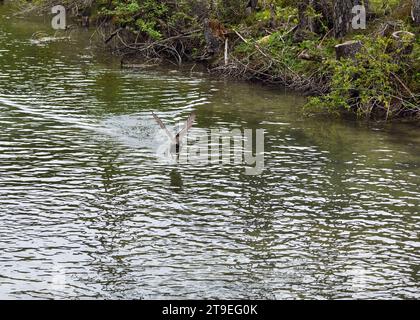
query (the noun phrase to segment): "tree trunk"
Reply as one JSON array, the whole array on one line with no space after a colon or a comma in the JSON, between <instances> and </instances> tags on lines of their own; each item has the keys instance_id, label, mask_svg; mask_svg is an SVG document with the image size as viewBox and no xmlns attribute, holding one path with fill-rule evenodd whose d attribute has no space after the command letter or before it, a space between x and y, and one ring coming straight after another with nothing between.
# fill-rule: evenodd
<instances>
[{"instance_id":1,"label":"tree trunk","mask_svg":"<svg viewBox=\"0 0 420 320\"><path fill-rule=\"evenodd\" d=\"M255 11L257 7L258 3L258 0L250 0L249 3L249 5L253 11Z\"/></svg>"},{"instance_id":2,"label":"tree trunk","mask_svg":"<svg viewBox=\"0 0 420 320\"><path fill-rule=\"evenodd\" d=\"M352 28L352 21L354 17L354 13L352 11L353 7L357 5L364 5L367 13L368 9L368 0L334 0L333 8L334 30L334 34L336 38L340 38L345 36Z\"/></svg>"},{"instance_id":3,"label":"tree trunk","mask_svg":"<svg viewBox=\"0 0 420 320\"><path fill-rule=\"evenodd\" d=\"M298 15L299 21L298 28L295 34L295 40L303 40L307 32L319 34L326 32L325 25L327 28L332 27L332 22L331 18L332 14L332 8L328 1L329 0L300 0L297 5L298 7ZM311 11L318 15L321 14L321 16L314 18L307 14Z\"/></svg>"},{"instance_id":4,"label":"tree trunk","mask_svg":"<svg viewBox=\"0 0 420 320\"><path fill-rule=\"evenodd\" d=\"M257 6L258 4L258 0L249 0L246 5L246 10L245 8L246 15L248 15L252 14L252 12L256 11Z\"/></svg>"},{"instance_id":5,"label":"tree trunk","mask_svg":"<svg viewBox=\"0 0 420 320\"><path fill-rule=\"evenodd\" d=\"M316 0L314 4L314 8L317 13L321 13L322 15L323 24L329 28L329 29L333 27L333 8L332 4L330 0ZM318 29L323 26L322 25L319 20L317 25Z\"/></svg>"},{"instance_id":6,"label":"tree trunk","mask_svg":"<svg viewBox=\"0 0 420 320\"><path fill-rule=\"evenodd\" d=\"M420 25L420 0L413 0L412 10L411 12L412 18L414 22L416 25Z\"/></svg>"},{"instance_id":7,"label":"tree trunk","mask_svg":"<svg viewBox=\"0 0 420 320\"><path fill-rule=\"evenodd\" d=\"M314 31L314 27L313 20L312 18L307 16L307 11L311 5L313 8L313 4L314 0L300 0L298 4L298 13L299 23L298 28L301 30L308 30L312 32Z\"/></svg>"},{"instance_id":8,"label":"tree trunk","mask_svg":"<svg viewBox=\"0 0 420 320\"><path fill-rule=\"evenodd\" d=\"M218 20L214 19L210 19L206 18L204 21L204 34L205 40L207 44L207 51L212 54L215 54L219 52L222 44L223 44L227 33L227 31L224 27Z\"/></svg>"},{"instance_id":9,"label":"tree trunk","mask_svg":"<svg viewBox=\"0 0 420 320\"><path fill-rule=\"evenodd\" d=\"M392 36L396 43L396 46L393 51L399 51L402 56L411 54L413 50L415 41L415 34L412 33L407 31L397 31L392 34Z\"/></svg>"}]
</instances>

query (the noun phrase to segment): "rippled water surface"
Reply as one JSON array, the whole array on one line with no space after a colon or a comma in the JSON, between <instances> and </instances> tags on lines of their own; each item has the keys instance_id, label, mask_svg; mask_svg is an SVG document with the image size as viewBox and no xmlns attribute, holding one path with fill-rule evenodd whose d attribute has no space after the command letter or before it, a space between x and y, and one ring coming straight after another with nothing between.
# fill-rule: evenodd
<instances>
[{"instance_id":1,"label":"rippled water surface","mask_svg":"<svg viewBox=\"0 0 420 320\"><path fill-rule=\"evenodd\" d=\"M52 34L47 21L34 22L12 16L5 7L0 7L0 298L335 298L420 298L419 277L420 132L418 127L397 124L384 126L340 120L329 120L303 117L299 111L304 101L300 96L255 85L222 81L210 78L203 73L168 69L120 70L119 64L106 55L100 55L89 46L89 32L74 33L70 41L44 42L31 41L32 34L40 29ZM202 165L157 162L155 134L158 129L151 116L152 110L171 124L186 118L193 109L197 114L196 129L265 128L265 168L261 175L244 175L244 165Z\"/></svg>"}]
</instances>

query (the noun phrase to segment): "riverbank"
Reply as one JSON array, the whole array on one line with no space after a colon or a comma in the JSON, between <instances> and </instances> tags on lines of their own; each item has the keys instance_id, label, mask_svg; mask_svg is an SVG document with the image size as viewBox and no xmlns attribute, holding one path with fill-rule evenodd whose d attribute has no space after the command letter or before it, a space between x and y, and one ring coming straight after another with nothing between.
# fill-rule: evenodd
<instances>
[{"instance_id":1,"label":"riverbank","mask_svg":"<svg viewBox=\"0 0 420 320\"><path fill-rule=\"evenodd\" d=\"M158 63L164 60L177 64L192 62L204 64L210 73L223 76L284 86L308 95L306 110L310 113L351 113L364 118L380 120L403 119L418 121L420 117L420 61L419 26L412 22L410 14L411 0L395 3L391 0L385 7L372 0L368 12L367 30L353 30L343 36L334 36L335 28L329 1L322 1L322 9L308 5L302 11L302 0L297 4L286 0L258 2L253 0L247 7L247 1L231 0L223 3L203 1L180 1L173 3L166 1L91 1L63 1L72 15L97 27L95 34L101 42L106 44L114 53L122 58L122 64L133 65L135 60L141 59L145 64ZM340 58L337 46L344 44L357 47L355 51ZM33 4L40 12L50 7L50 0L39 0Z\"/></svg>"}]
</instances>

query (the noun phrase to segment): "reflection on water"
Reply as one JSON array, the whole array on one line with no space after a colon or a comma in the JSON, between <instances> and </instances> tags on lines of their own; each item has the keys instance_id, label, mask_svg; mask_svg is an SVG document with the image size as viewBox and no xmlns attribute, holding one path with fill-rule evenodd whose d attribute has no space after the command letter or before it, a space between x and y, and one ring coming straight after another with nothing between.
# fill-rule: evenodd
<instances>
[{"instance_id":1,"label":"reflection on water","mask_svg":"<svg viewBox=\"0 0 420 320\"><path fill-rule=\"evenodd\" d=\"M79 34L77 40L53 42L40 47L29 42L31 34L47 25L6 18L5 8L0 9L0 298L180 298L419 298L419 262L420 134L417 128L403 125L381 126L347 121L301 118L298 108L303 102L302 98L273 89L239 83L230 83L207 78L204 74L168 70L120 71L118 65L93 52L88 41L90 34ZM246 176L242 167L231 165L210 165L204 166L163 164L156 160L154 134L157 129L150 112L155 110L166 124L184 121L193 109L197 114L196 127L208 129L265 128L265 171L259 176Z\"/></svg>"}]
</instances>

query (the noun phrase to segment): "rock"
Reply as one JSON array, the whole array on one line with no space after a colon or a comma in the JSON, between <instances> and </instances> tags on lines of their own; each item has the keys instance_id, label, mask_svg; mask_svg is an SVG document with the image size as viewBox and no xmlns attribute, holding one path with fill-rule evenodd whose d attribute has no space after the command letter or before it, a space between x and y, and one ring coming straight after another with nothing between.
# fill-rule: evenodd
<instances>
[{"instance_id":1,"label":"rock","mask_svg":"<svg viewBox=\"0 0 420 320\"><path fill-rule=\"evenodd\" d=\"M342 58L350 58L354 59L356 54L359 52L362 47L362 43L359 41L347 41L343 43L335 46L336 57L338 61Z\"/></svg>"}]
</instances>

